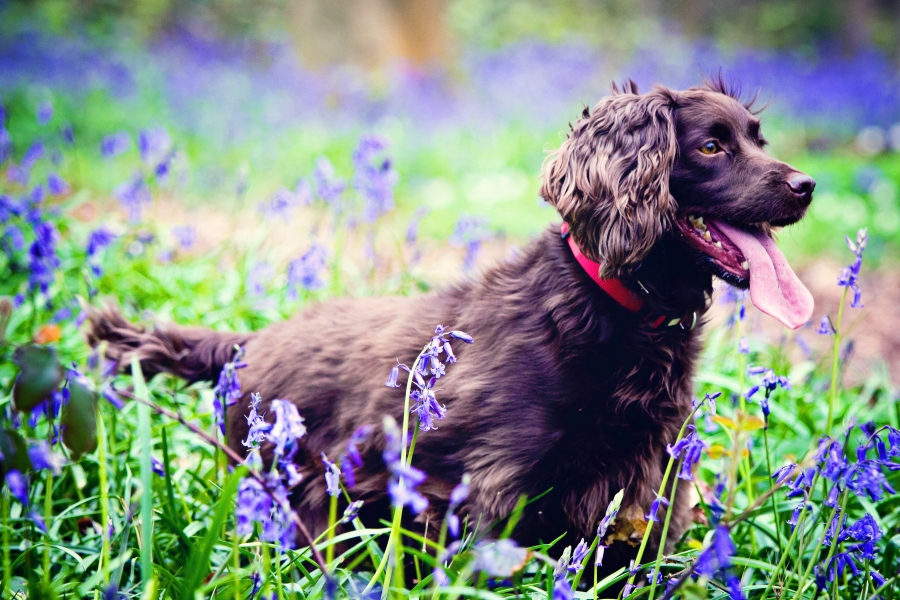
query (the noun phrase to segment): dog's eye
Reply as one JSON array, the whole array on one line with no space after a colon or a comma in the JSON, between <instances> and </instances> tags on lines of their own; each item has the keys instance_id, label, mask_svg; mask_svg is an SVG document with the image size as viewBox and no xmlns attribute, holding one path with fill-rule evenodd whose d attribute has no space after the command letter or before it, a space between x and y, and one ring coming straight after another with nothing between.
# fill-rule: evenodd
<instances>
[{"instance_id":1,"label":"dog's eye","mask_svg":"<svg viewBox=\"0 0 900 600\"><path fill-rule=\"evenodd\" d=\"M714 141L708 141L699 148L700 152L707 155L711 155L715 154L720 151L719 145Z\"/></svg>"}]
</instances>

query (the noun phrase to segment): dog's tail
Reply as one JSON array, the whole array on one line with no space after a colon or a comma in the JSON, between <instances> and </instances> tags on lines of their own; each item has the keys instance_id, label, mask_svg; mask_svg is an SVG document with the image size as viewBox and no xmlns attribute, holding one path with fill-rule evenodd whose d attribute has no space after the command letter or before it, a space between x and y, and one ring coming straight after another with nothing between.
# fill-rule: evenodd
<instances>
[{"instance_id":1,"label":"dog's tail","mask_svg":"<svg viewBox=\"0 0 900 600\"><path fill-rule=\"evenodd\" d=\"M253 337L254 333L222 333L202 328L160 324L148 329L128 321L114 307L106 306L102 308L88 307L88 320L87 341L94 348L106 341L105 358L115 361L121 370L128 370L133 356L137 356L143 373L148 379L157 373L164 372L172 374L191 382L204 381L216 381L224 364L233 360L236 346L242 346Z\"/></svg>"}]
</instances>

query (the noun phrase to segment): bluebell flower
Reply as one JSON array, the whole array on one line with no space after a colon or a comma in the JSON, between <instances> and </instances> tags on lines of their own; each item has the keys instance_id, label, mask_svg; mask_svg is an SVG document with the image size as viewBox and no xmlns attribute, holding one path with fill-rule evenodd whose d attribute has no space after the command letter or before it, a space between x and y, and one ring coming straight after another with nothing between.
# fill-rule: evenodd
<instances>
[{"instance_id":1,"label":"bluebell flower","mask_svg":"<svg viewBox=\"0 0 900 600\"><path fill-rule=\"evenodd\" d=\"M19 228L15 224L11 224L6 227L0 240L0 248L9 256L23 248L25 243L25 237Z\"/></svg>"},{"instance_id":2,"label":"bluebell flower","mask_svg":"<svg viewBox=\"0 0 900 600\"><path fill-rule=\"evenodd\" d=\"M274 453L276 457L283 457L292 456L296 450L299 438L305 435L306 428L296 406L288 400L276 399L271 402L270 407L275 411L275 422L266 437L275 444Z\"/></svg>"},{"instance_id":3,"label":"bluebell flower","mask_svg":"<svg viewBox=\"0 0 900 600\"><path fill-rule=\"evenodd\" d=\"M727 526L719 524L714 531L710 546L705 549L697 559L695 570L698 574L712 578L718 574L723 577L732 600L737 600L743 598L739 580L731 571L733 564L732 558L735 554L735 547L731 539L730 532Z\"/></svg>"},{"instance_id":4,"label":"bluebell flower","mask_svg":"<svg viewBox=\"0 0 900 600\"><path fill-rule=\"evenodd\" d=\"M163 127L149 129L144 129L139 132L138 141L138 147L141 159L144 163L148 165L157 161L168 153L171 148L171 139L167 130Z\"/></svg>"},{"instance_id":5,"label":"bluebell flower","mask_svg":"<svg viewBox=\"0 0 900 600\"><path fill-rule=\"evenodd\" d=\"M11 137L8 131L4 126L2 121L0 121L0 164L6 162L9 157L12 146L12 142Z\"/></svg>"},{"instance_id":6,"label":"bluebell flower","mask_svg":"<svg viewBox=\"0 0 900 600\"><path fill-rule=\"evenodd\" d=\"M482 540L476 543L472 549L475 558L473 564L474 569L485 573L491 576L505 578L510 577L517 571L523 568L527 562L530 554L526 548L521 548L512 540L507 538L495 541L489 540Z\"/></svg>"},{"instance_id":7,"label":"bluebell flower","mask_svg":"<svg viewBox=\"0 0 900 600\"><path fill-rule=\"evenodd\" d=\"M389 466L392 476L388 483L388 492L391 497L392 505L396 508L407 506L416 514L423 512L429 505L429 501L415 489L419 485L426 479L425 473L415 467L402 465L398 461Z\"/></svg>"},{"instance_id":8,"label":"bluebell flower","mask_svg":"<svg viewBox=\"0 0 900 600\"><path fill-rule=\"evenodd\" d=\"M118 236L104 226L102 226L92 231L89 235L86 248L88 263L94 275L99 277L103 273L99 257L100 252L109 246Z\"/></svg>"},{"instance_id":9,"label":"bluebell flower","mask_svg":"<svg viewBox=\"0 0 900 600\"><path fill-rule=\"evenodd\" d=\"M289 263L287 278L289 299L295 300L298 296L298 287L307 291L312 291L320 289L326 285L321 275L326 265L327 250L317 242L305 253L298 259L293 260Z\"/></svg>"},{"instance_id":10,"label":"bluebell flower","mask_svg":"<svg viewBox=\"0 0 900 600\"><path fill-rule=\"evenodd\" d=\"M740 354L749 355L750 351L749 342L746 336L742 336L740 340L739 339L738 351Z\"/></svg>"},{"instance_id":11,"label":"bluebell flower","mask_svg":"<svg viewBox=\"0 0 900 600\"><path fill-rule=\"evenodd\" d=\"M48 470L55 475L59 475L63 461L62 458L57 456L53 453L49 444L45 439L31 444L28 448L28 457L34 470Z\"/></svg>"},{"instance_id":12,"label":"bluebell flower","mask_svg":"<svg viewBox=\"0 0 900 600\"><path fill-rule=\"evenodd\" d=\"M389 374L387 381L385 382L385 386L395 388L402 387L398 382L400 367L399 365L392 368Z\"/></svg>"},{"instance_id":13,"label":"bluebell flower","mask_svg":"<svg viewBox=\"0 0 900 600\"><path fill-rule=\"evenodd\" d=\"M296 208L298 203L296 198L292 192L283 187L278 189L270 199L268 203L259 204L259 211L268 218L274 220L280 219L283 220L289 220L291 211Z\"/></svg>"},{"instance_id":14,"label":"bluebell flower","mask_svg":"<svg viewBox=\"0 0 900 600\"><path fill-rule=\"evenodd\" d=\"M62 128L60 132L61 138L64 143L68 145L72 145L75 143L75 139L74 130L71 124Z\"/></svg>"},{"instance_id":15,"label":"bluebell flower","mask_svg":"<svg viewBox=\"0 0 900 600\"><path fill-rule=\"evenodd\" d=\"M39 222L34 229L35 239L29 250L29 288L34 291L38 290L46 294L54 278L55 270L59 267L60 261L56 253L56 245L58 238L58 233L55 226L51 221Z\"/></svg>"},{"instance_id":16,"label":"bluebell flower","mask_svg":"<svg viewBox=\"0 0 900 600\"><path fill-rule=\"evenodd\" d=\"M843 529L843 526L846 520L846 514L838 508L825 531L823 538L823 545L830 546L836 538L840 542Z\"/></svg>"},{"instance_id":17,"label":"bluebell flower","mask_svg":"<svg viewBox=\"0 0 900 600\"><path fill-rule=\"evenodd\" d=\"M213 403L220 430L224 436L226 432L225 425L226 408L233 405L242 397L239 377L236 371L247 366L243 359L244 351L242 347L237 347L232 361L225 363L220 372L217 384L214 388L214 399Z\"/></svg>"},{"instance_id":18,"label":"bluebell flower","mask_svg":"<svg viewBox=\"0 0 900 600\"><path fill-rule=\"evenodd\" d=\"M649 512L645 517L648 522L656 522L659 520L658 515L659 510L661 506L669 506L669 500L663 496L656 494L656 497L651 504Z\"/></svg>"},{"instance_id":19,"label":"bluebell flower","mask_svg":"<svg viewBox=\"0 0 900 600\"><path fill-rule=\"evenodd\" d=\"M770 477L776 480L776 484L781 485L789 478L795 474L799 467L796 463L791 463L780 468Z\"/></svg>"},{"instance_id":20,"label":"bluebell flower","mask_svg":"<svg viewBox=\"0 0 900 600\"><path fill-rule=\"evenodd\" d=\"M457 222L450 239L451 245L465 247L465 254L463 268L466 272L473 269L482 243L487 239L488 233L486 228L487 222L484 218L476 217L462 216Z\"/></svg>"},{"instance_id":21,"label":"bluebell flower","mask_svg":"<svg viewBox=\"0 0 900 600\"><path fill-rule=\"evenodd\" d=\"M884 577L877 570L871 569L869 573L872 579L876 589L881 587L885 585L886 581Z\"/></svg>"},{"instance_id":22,"label":"bluebell flower","mask_svg":"<svg viewBox=\"0 0 900 600\"><path fill-rule=\"evenodd\" d=\"M24 153L20 162L20 166L24 169L28 171L41 159L45 156L46 153L44 144L40 141L36 141Z\"/></svg>"},{"instance_id":23,"label":"bluebell flower","mask_svg":"<svg viewBox=\"0 0 900 600\"><path fill-rule=\"evenodd\" d=\"M99 392L103 398L104 398L118 410L124 409L124 403L116 391L111 382L106 381L101 384Z\"/></svg>"},{"instance_id":24,"label":"bluebell flower","mask_svg":"<svg viewBox=\"0 0 900 600\"><path fill-rule=\"evenodd\" d=\"M364 424L357 428L351 436L346 445L347 452L346 453L351 463L357 468L363 466L363 461L358 449L358 446L368 440L375 427L370 424Z\"/></svg>"},{"instance_id":25,"label":"bluebell flower","mask_svg":"<svg viewBox=\"0 0 900 600\"><path fill-rule=\"evenodd\" d=\"M152 472L158 476L165 477L165 470L164 466L161 461L156 458L151 456L151 468Z\"/></svg>"},{"instance_id":26,"label":"bluebell flower","mask_svg":"<svg viewBox=\"0 0 900 600\"><path fill-rule=\"evenodd\" d=\"M61 195L69 193L70 188L67 182L57 174L52 172L47 176L47 187L51 195Z\"/></svg>"},{"instance_id":27,"label":"bluebell flower","mask_svg":"<svg viewBox=\"0 0 900 600\"><path fill-rule=\"evenodd\" d=\"M144 206L152 202L152 197L143 175L139 171L132 178L116 187L113 191L113 195L118 199L120 203L126 211L130 222L135 223L140 222L142 211Z\"/></svg>"},{"instance_id":28,"label":"bluebell flower","mask_svg":"<svg viewBox=\"0 0 900 600\"><path fill-rule=\"evenodd\" d=\"M673 445L671 444L667 445L667 451L672 458L677 460L680 458L682 461L678 477L684 480L693 480L693 468L699 461L702 456L703 450L709 446L702 440L701 440L693 424L689 424L687 427L688 434Z\"/></svg>"},{"instance_id":29,"label":"bluebell flower","mask_svg":"<svg viewBox=\"0 0 900 600\"><path fill-rule=\"evenodd\" d=\"M255 479L248 477L242 480L239 487L236 502L235 512L237 533L242 536L252 533L254 523L260 523L264 524L269 521L273 504L271 496L267 493L261 484Z\"/></svg>"},{"instance_id":30,"label":"bluebell flower","mask_svg":"<svg viewBox=\"0 0 900 600\"><path fill-rule=\"evenodd\" d=\"M182 250L189 250L195 243L197 239L197 229L192 225L186 224L173 227L172 232Z\"/></svg>"},{"instance_id":31,"label":"bluebell flower","mask_svg":"<svg viewBox=\"0 0 900 600\"><path fill-rule=\"evenodd\" d=\"M574 591L570 583L563 577L559 577L555 579L553 589L552 600L574 600Z\"/></svg>"},{"instance_id":32,"label":"bluebell flower","mask_svg":"<svg viewBox=\"0 0 900 600\"><path fill-rule=\"evenodd\" d=\"M266 292L265 284L272 279L274 272L273 268L267 262L256 262L251 268L247 276L246 283L247 293L251 296L263 296Z\"/></svg>"},{"instance_id":33,"label":"bluebell flower","mask_svg":"<svg viewBox=\"0 0 900 600\"><path fill-rule=\"evenodd\" d=\"M849 289L853 294L851 305L852 308L862 308L861 297L861 291L858 284L858 279L862 261L863 253L867 244L867 229L863 228L858 231L855 242L847 236L846 239L848 247L855 256L854 262L843 270L838 279L838 285Z\"/></svg>"},{"instance_id":34,"label":"bluebell flower","mask_svg":"<svg viewBox=\"0 0 900 600\"><path fill-rule=\"evenodd\" d=\"M867 495L873 503L882 499L884 491L894 495L895 490L890 486L881 469L881 465L878 461L870 460L866 460L856 464L847 477L847 487L858 496Z\"/></svg>"},{"instance_id":35,"label":"bluebell flower","mask_svg":"<svg viewBox=\"0 0 900 600\"><path fill-rule=\"evenodd\" d=\"M824 315L821 320L817 333L821 335L830 335L834 333L834 328L830 318L828 315Z\"/></svg>"},{"instance_id":36,"label":"bluebell flower","mask_svg":"<svg viewBox=\"0 0 900 600\"><path fill-rule=\"evenodd\" d=\"M876 557L876 546L883 536L883 534L874 518L867 512L863 517L858 520L850 527L846 529L846 537L849 537L860 543L848 547L850 551L857 552L863 559L874 560Z\"/></svg>"},{"instance_id":37,"label":"bluebell flower","mask_svg":"<svg viewBox=\"0 0 900 600\"><path fill-rule=\"evenodd\" d=\"M45 101L40 104L37 111L37 121L39 125L46 125L52 119L54 112L53 104L48 101Z\"/></svg>"},{"instance_id":38,"label":"bluebell flower","mask_svg":"<svg viewBox=\"0 0 900 600\"><path fill-rule=\"evenodd\" d=\"M10 491L11 495L19 501L22 505L27 507L29 502L28 493L28 485L27 478L19 471L15 469L10 469L5 476L5 482Z\"/></svg>"},{"instance_id":39,"label":"bluebell flower","mask_svg":"<svg viewBox=\"0 0 900 600\"><path fill-rule=\"evenodd\" d=\"M449 531L453 537L459 537L459 517L455 514L460 505L465 501L470 492L470 487L471 479L468 474L464 474L460 483L454 489L451 493L446 516Z\"/></svg>"},{"instance_id":40,"label":"bluebell flower","mask_svg":"<svg viewBox=\"0 0 900 600\"><path fill-rule=\"evenodd\" d=\"M354 168L353 186L364 201L363 220L367 222L373 222L381 215L391 210L394 204L394 195L393 190L398 178L390 159L381 156L388 146L387 141L377 136L364 136L353 153L352 159Z\"/></svg>"},{"instance_id":41,"label":"bluebell flower","mask_svg":"<svg viewBox=\"0 0 900 600\"><path fill-rule=\"evenodd\" d=\"M262 414L259 413L259 408L261 401L261 395L258 393L251 393L250 412L245 416L248 424L248 433L246 438L241 443L248 448L259 448L267 433L271 429L271 425L266 422Z\"/></svg>"},{"instance_id":42,"label":"bluebell flower","mask_svg":"<svg viewBox=\"0 0 900 600\"><path fill-rule=\"evenodd\" d=\"M114 134L105 136L102 138L100 147L101 153L104 158L111 158L123 154L129 150L131 146L131 136L125 131L119 131Z\"/></svg>"},{"instance_id":43,"label":"bluebell flower","mask_svg":"<svg viewBox=\"0 0 900 600\"><path fill-rule=\"evenodd\" d=\"M356 519L358 515L359 511L363 507L364 501L358 500L350 503L345 510L341 519L341 523L348 523Z\"/></svg>"},{"instance_id":44,"label":"bluebell flower","mask_svg":"<svg viewBox=\"0 0 900 600\"><path fill-rule=\"evenodd\" d=\"M339 200L341 196L346 188L346 183L335 177L334 168L328 159L323 156L316 160L312 177L315 191L319 198L336 209L340 210Z\"/></svg>"},{"instance_id":45,"label":"bluebell flower","mask_svg":"<svg viewBox=\"0 0 900 600\"><path fill-rule=\"evenodd\" d=\"M329 495L333 497L340 495L341 488L340 486L341 470L335 463L328 460L323 451L321 456L325 469L326 490Z\"/></svg>"}]
</instances>

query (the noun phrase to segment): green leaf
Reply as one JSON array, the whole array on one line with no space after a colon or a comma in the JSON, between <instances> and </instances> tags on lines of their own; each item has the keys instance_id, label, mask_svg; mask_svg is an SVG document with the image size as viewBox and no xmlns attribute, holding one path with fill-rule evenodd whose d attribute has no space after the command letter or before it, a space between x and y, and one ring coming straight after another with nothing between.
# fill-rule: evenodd
<instances>
[{"instance_id":1,"label":"green leaf","mask_svg":"<svg viewBox=\"0 0 900 600\"><path fill-rule=\"evenodd\" d=\"M25 439L17 431L0 428L0 451L3 454L3 458L0 462L0 481L9 470L17 470L23 473L30 471L32 467L27 451L27 445Z\"/></svg>"},{"instance_id":2,"label":"green leaf","mask_svg":"<svg viewBox=\"0 0 900 600\"><path fill-rule=\"evenodd\" d=\"M214 544L218 541L221 530L230 512L235 509L232 501L241 480L247 474L247 468L243 465L237 467L231 474L223 487L221 495L217 503L214 515L206 534L199 545L195 545L189 558L181 591L181 600L194 600L194 593L210 570L210 557Z\"/></svg>"},{"instance_id":3,"label":"green leaf","mask_svg":"<svg viewBox=\"0 0 900 600\"><path fill-rule=\"evenodd\" d=\"M53 348L42 346L28 345L17 348L14 355L14 362L21 368L13 389L13 396L16 408L22 411L30 411L41 402L46 399L57 389L63 378L63 371Z\"/></svg>"},{"instance_id":4,"label":"green leaf","mask_svg":"<svg viewBox=\"0 0 900 600\"><path fill-rule=\"evenodd\" d=\"M96 414L97 394L73 379L69 381L69 400L64 409L62 418L64 443L72 452L74 460L78 460L82 454L91 452L97 447L96 424Z\"/></svg>"}]
</instances>

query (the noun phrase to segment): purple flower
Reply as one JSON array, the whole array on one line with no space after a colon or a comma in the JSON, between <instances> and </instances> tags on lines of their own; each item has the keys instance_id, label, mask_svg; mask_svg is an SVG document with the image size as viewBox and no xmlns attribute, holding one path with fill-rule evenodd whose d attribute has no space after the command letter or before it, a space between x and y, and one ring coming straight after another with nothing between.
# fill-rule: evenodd
<instances>
[{"instance_id":1,"label":"purple flower","mask_svg":"<svg viewBox=\"0 0 900 600\"><path fill-rule=\"evenodd\" d=\"M5 476L5 481L13 497L17 499L23 506L28 506L28 485L27 478L19 471L15 469L10 469Z\"/></svg>"},{"instance_id":2,"label":"purple flower","mask_svg":"<svg viewBox=\"0 0 900 600\"><path fill-rule=\"evenodd\" d=\"M852 264L844 268L838 279L838 286L850 289L853 293L853 297L851 303L851 308L862 308L861 297L861 291L858 284L858 279L861 266L863 253L867 244L867 229L863 228L858 230L855 242L848 237L846 239L849 248L856 258Z\"/></svg>"},{"instance_id":3,"label":"purple flower","mask_svg":"<svg viewBox=\"0 0 900 600\"><path fill-rule=\"evenodd\" d=\"M75 139L74 132L72 125L68 125L63 127L60 133L62 139L65 144L72 145L75 143Z\"/></svg>"},{"instance_id":4,"label":"purple flower","mask_svg":"<svg viewBox=\"0 0 900 600\"><path fill-rule=\"evenodd\" d=\"M834 333L834 328L829 316L828 315L824 315L821 320L817 333L821 335L830 335Z\"/></svg>"},{"instance_id":5,"label":"purple flower","mask_svg":"<svg viewBox=\"0 0 900 600\"><path fill-rule=\"evenodd\" d=\"M251 268L247 276L246 283L247 293L251 296L261 297L266 293L265 284L271 279L274 274L273 268L267 262L257 262Z\"/></svg>"},{"instance_id":6,"label":"purple flower","mask_svg":"<svg viewBox=\"0 0 900 600\"><path fill-rule=\"evenodd\" d=\"M261 395L258 393L251 393L250 411L246 417L248 425L248 433L246 439L241 442L245 447L252 448L258 448L266 436L271 427L258 412L259 406L261 402Z\"/></svg>"},{"instance_id":7,"label":"purple flower","mask_svg":"<svg viewBox=\"0 0 900 600\"><path fill-rule=\"evenodd\" d=\"M124 409L124 403L116 391L111 383L107 381L102 383L100 389L100 394L118 410Z\"/></svg>"},{"instance_id":8,"label":"purple flower","mask_svg":"<svg viewBox=\"0 0 900 600\"><path fill-rule=\"evenodd\" d=\"M298 296L298 287L308 291L320 290L325 284L321 276L326 264L327 251L321 244L316 243L298 259L291 261L288 266L288 297L294 301Z\"/></svg>"},{"instance_id":9,"label":"purple flower","mask_svg":"<svg viewBox=\"0 0 900 600\"><path fill-rule=\"evenodd\" d=\"M172 143L171 139L166 128L145 129L141 130L138 137L138 147L141 159L146 164L150 164L160 159L170 151Z\"/></svg>"},{"instance_id":10,"label":"purple flower","mask_svg":"<svg viewBox=\"0 0 900 600\"><path fill-rule=\"evenodd\" d=\"M242 394L237 370L248 366L243 360L244 349L238 346L232 361L227 363L222 367L217 384L214 389L214 399L213 403L220 430L224 436L226 432L225 425L226 408L235 404Z\"/></svg>"},{"instance_id":11,"label":"purple flower","mask_svg":"<svg viewBox=\"0 0 900 600\"><path fill-rule=\"evenodd\" d=\"M784 483L790 477L795 474L795 470L799 469L797 463L791 463L780 468L770 477L776 480L776 484L780 485Z\"/></svg>"},{"instance_id":12,"label":"purple flower","mask_svg":"<svg viewBox=\"0 0 900 600\"><path fill-rule=\"evenodd\" d=\"M111 158L122 154L128 151L131 146L131 136L125 131L119 131L117 133L103 137L100 148L103 158Z\"/></svg>"},{"instance_id":13,"label":"purple flower","mask_svg":"<svg viewBox=\"0 0 900 600\"><path fill-rule=\"evenodd\" d=\"M161 477L165 477L165 470L164 466L161 461L156 458L151 456L151 468L152 472Z\"/></svg>"},{"instance_id":14,"label":"purple flower","mask_svg":"<svg viewBox=\"0 0 900 600\"><path fill-rule=\"evenodd\" d=\"M273 220L278 219L288 220L290 216L290 212L297 207L298 202L294 194L285 188L281 188L277 190L268 203L263 203L259 205L260 212L268 218Z\"/></svg>"},{"instance_id":15,"label":"purple flower","mask_svg":"<svg viewBox=\"0 0 900 600\"><path fill-rule=\"evenodd\" d=\"M400 368L399 365L392 368L389 374L387 381L385 382L385 386L395 388L402 387L398 382Z\"/></svg>"},{"instance_id":16,"label":"purple flower","mask_svg":"<svg viewBox=\"0 0 900 600\"><path fill-rule=\"evenodd\" d=\"M4 126L2 120L0 120L0 164L4 163L9 158L10 150L12 147L12 142L10 134Z\"/></svg>"},{"instance_id":17,"label":"purple flower","mask_svg":"<svg viewBox=\"0 0 900 600\"><path fill-rule=\"evenodd\" d=\"M58 233L55 226L52 222L39 222L34 229L35 239L29 250L30 261L29 286L31 290L39 290L46 293L54 279L55 269L61 264L55 250L58 237Z\"/></svg>"},{"instance_id":18,"label":"purple flower","mask_svg":"<svg viewBox=\"0 0 900 600\"><path fill-rule=\"evenodd\" d=\"M453 537L459 537L459 518L455 513L458 508L466 499L470 492L470 485L471 479L468 474L464 474L460 483L454 489L451 493L446 518L449 531Z\"/></svg>"},{"instance_id":19,"label":"purple flower","mask_svg":"<svg viewBox=\"0 0 900 600\"><path fill-rule=\"evenodd\" d=\"M269 522L273 503L270 496L256 479L246 477L241 481L238 491L235 510L236 528L239 535L246 535L252 533L254 523L260 523L264 524Z\"/></svg>"},{"instance_id":20,"label":"purple flower","mask_svg":"<svg viewBox=\"0 0 900 600\"><path fill-rule=\"evenodd\" d=\"M715 529L710 546L703 551L697 559L695 570L698 574L708 577L714 577L717 573L723 577L732 599L737 600L743 598L739 579L731 572L732 558L735 553L735 548L730 536L730 531L726 526L720 524Z\"/></svg>"},{"instance_id":21,"label":"purple flower","mask_svg":"<svg viewBox=\"0 0 900 600\"><path fill-rule=\"evenodd\" d=\"M39 125L46 125L52 119L54 112L53 106L49 101L45 101L38 107L37 114L37 121Z\"/></svg>"},{"instance_id":22,"label":"purple flower","mask_svg":"<svg viewBox=\"0 0 900 600\"><path fill-rule=\"evenodd\" d=\"M32 444L28 448L28 455L33 469L38 470L46 469L55 475L59 475L63 460L55 455L54 455L50 446L47 441L43 440Z\"/></svg>"},{"instance_id":23,"label":"purple flower","mask_svg":"<svg viewBox=\"0 0 900 600\"><path fill-rule=\"evenodd\" d=\"M465 271L469 271L474 268L476 259L482 243L489 236L486 228L487 222L484 218L476 217L462 216L457 222L450 239L452 245L464 247L466 250L463 267Z\"/></svg>"},{"instance_id":24,"label":"purple flower","mask_svg":"<svg viewBox=\"0 0 900 600\"><path fill-rule=\"evenodd\" d=\"M70 188L67 182L61 178L58 174L51 172L47 178L47 187L51 195L61 195L69 193Z\"/></svg>"},{"instance_id":25,"label":"purple flower","mask_svg":"<svg viewBox=\"0 0 900 600\"><path fill-rule=\"evenodd\" d=\"M414 403L409 412L415 412L419 419L419 426L421 431L425 432L437 429L436 421L445 419L446 413L446 407L438 403L432 390L428 388L411 391L410 398Z\"/></svg>"},{"instance_id":26,"label":"purple flower","mask_svg":"<svg viewBox=\"0 0 900 600\"><path fill-rule=\"evenodd\" d=\"M653 501L649 512L646 516L647 521L652 522L658 522L658 513L660 506L669 506L669 500L666 498L657 494L656 498Z\"/></svg>"},{"instance_id":27,"label":"purple flower","mask_svg":"<svg viewBox=\"0 0 900 600\"><path fill-rule=\"evenodd\" d=\"M275 413L275 422L267 436L275 445L274 454L278 457L291 457L296 449L299 438L305 435L307 429L303 424L303 419L299 414L297 407L288 400L278 399L272 401L270 405Z\"/></svg>"},{"instance_id":28,"label":"purple flower","mask_svg":"<svg viewBox=\"0 0 900 600\"><path fill-rule=\"evenodd\" d=\"M390 158L380 158L388 146L387 141L377 136L364 136L353 153L352 159L355 172L353 182L354 187L364 201L363 220L367 222L373 222L381 215L391 210L394 205L394 197L393 188L397 181L397 173L393 170Z\"/></svg>"},{"instance_id":29,"label":"purple flower","mask_svg":"<svg viewBox=\"0 0 900 600\"><path fill-rule=\"evenodd\" d=\"M506 578L510 577L524 566L529 556L529 551L518 546L515 541L508 538L494 541L488 540L480 540L472 549L475 559L473 565L475 570L484 572L490 576Z\"/></svg>"},{"instance_id":30,"label":"purple flower","mask_svg":"<svg viewBox=\"0 0 900 600\"><path fill-rule=\"evenodd\" d=\"M876 558L876 545L882 538L883 534L874 518L867 512L863 517L858 520L850 527L845 530L844 537L850 537L859 543L850 547L849 550L856 552L864 559L873 560Z\"/></svg>"},{"instance_id":31,"label":"purple flower","mask_svg":"<svg viewBox=\"0 0 900 600\"><path fill-rule=\"evenodd\" d=\"M870 460L866 460L856 464L847 477L847 487L857 495L862 497L865 493L873 503L883 498L883 490L893 495L896 491L890 486L881 470L881 465L878 461Z\"/></svg>"},{"instance_id":32,"label":"purple flower","mask_svg":"<svg viewBox=\"0 0 900 600\"><path fill-rule=\"evenodd\" d=\"M327 492L330 496L335 497L339 495L341 490L340 484L341 472L340 468L334 463L328 460L324 452L320 454L323 462L326 468L325 472L326 488Z\"/></svg>"},{"instance_id":33,"label":"purple flower","mask_svg":"<svg viewBox=\"0 0 900 600\"><path fill-rule=\"evenodd\" d=\"M128 214L129 221L135 223L140 222L143 206L152 202L152 198L150 190L145 181L143 174L138 172L129 180L121 184L114 189L113 194L119 201Z\"/></svg>"},{"instance_id":34,"label":"purple flower","mask_svg":"<svg viewBox=\"0 0 900 600\"><path fill-rule=\"evenodd\" d=\"M388 492L391 498L392 505L396 508L401 508L407 506L416 514L423 512L429 505L428 500L418 492L415 488L424 481L426 477L424 472L411 466L402 466L399 461L389 466L393 477L388 481Z\"/></svg>"},{"instance_id":35,"label":"purple flower","mask_svg":"<svg viewBox=\"0 0 900 600\"><path fill-rule=\"evenodd\" d=\"M689 433L680 440L674 445L668 444L667 449L670 456L674 459L682 458L681 468L678 475L679 478L685 480L693 480L693 466L697 464L702 456L703 450L709 446L699 438L694 425L690 424L688 428Z\"/></svg>"},{"instance_id":36,"label":"purple flower","mask_svg":"<svg viewBox=\"0 0 900 600\"><path fill-rule=\"evenodd\" d=\"M346 183L335 177L334 168L328 159L323 156L317 159L315 165L312 177L316 194L327 204L339 209L338 201L346 188Z\"/></svg>"},{"instance_id":37,"label":"purple flower","mask_svg":"<svg viewBox=\"0 0 900 600\"><path fill-rule=\"evenodd\" d=\"M192 225L186 224L173 227L172 232L182 250L188 250L195 244L197 237L197 229Z\"/></svg>"},{"instance_id":38,"label":"purple flower","mask_svg":"<svg viewBox=\"0 0 900 600\"><path fill-rule=\"evenodd\" d=\"M574 600L574 591L568 581L563 577L558 577L554 582L552 600Z\"/></svg>"},{"instance_id":39,"label":"purple flower","mask_svg":"<svg viewBox=\"0 0 900 600\"><path fill-rule=\"evenodd\" d=\"M345 510L341 519L341 523L348 523L356 519L360 510L364 503L362 500L358 500L350 503Z\"/></svg>"}]
</instances>

